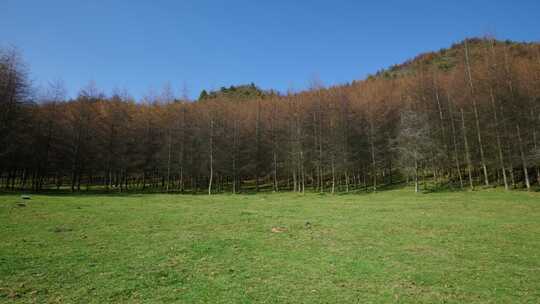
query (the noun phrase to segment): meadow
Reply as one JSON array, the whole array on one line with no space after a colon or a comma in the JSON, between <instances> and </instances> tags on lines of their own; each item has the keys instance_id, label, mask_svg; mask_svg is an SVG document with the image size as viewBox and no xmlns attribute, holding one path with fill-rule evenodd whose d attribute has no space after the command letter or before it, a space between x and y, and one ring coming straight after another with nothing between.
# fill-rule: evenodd
<instances>
[{"instance_id":1,"label":"meadow","mask_svg":"<svg viewBox=\"0 0 540 304\"><path fill-rule=\"evenodd\" d=\"M9 303L400 303L540 303L540 193L510 192L491 190L472 192L444 192L424 194L399 189L379 193L333 195L282 193L225 195L128 194L124 195L80 194L33 195L30 200L22 200L19 194L0 194L0 302Z\"/></svg>"}]
</instances>

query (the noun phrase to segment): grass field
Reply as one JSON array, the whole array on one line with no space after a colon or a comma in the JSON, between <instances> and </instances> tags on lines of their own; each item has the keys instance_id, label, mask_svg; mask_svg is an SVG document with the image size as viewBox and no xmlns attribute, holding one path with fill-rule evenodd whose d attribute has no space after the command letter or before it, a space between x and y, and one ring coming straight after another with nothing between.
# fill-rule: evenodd
<instances>
[{"instance_id":1,"label":"grass field","mask_svg":"<svg viewBox=\"0 0 540 304\"><path fill-rule=\"evenodd\" d=\"M142 195L36 195L23 206L18 195L0 195L0 302L12 303L341 303L540 303L540 194L519 192L506 193L495 191L416 194L401 189L374 194L334 195L296 194L223 195L205 196L152 194Z\"/></svg>"}]
</instances>

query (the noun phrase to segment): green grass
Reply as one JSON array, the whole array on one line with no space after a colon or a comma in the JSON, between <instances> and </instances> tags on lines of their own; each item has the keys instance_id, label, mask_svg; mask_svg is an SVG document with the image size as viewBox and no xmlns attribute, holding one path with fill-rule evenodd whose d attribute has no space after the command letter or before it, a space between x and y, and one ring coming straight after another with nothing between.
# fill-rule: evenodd
<instances>
[{"instance_id":1,"label":"green grass","mask_svg":"<svg viewBox=\"0 0 540 304\"><path fill-rule=\"evenodd\" d=\"M540 194L519 192L506 193L495 191L417 194L402 189L373 194L338 195L294 194L224 195L206 196L150 194L146 195L34 195L24 208L18 195L0 195L0 302L12 303L351 303L540 303ZM285 228L284 232L272 233L274 227Z\"/></svg>"}]
</instances>

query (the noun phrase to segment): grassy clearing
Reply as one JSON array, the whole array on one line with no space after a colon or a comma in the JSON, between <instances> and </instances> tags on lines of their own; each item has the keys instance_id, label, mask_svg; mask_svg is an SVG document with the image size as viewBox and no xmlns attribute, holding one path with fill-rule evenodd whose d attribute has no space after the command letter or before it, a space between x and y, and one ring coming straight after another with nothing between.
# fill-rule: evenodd
<instances>
[{"instance_id":1,"label":"grassy clearing","mask_svg":"<svg viewBox=\"0 0 540 304\"><path fill-rule=\"evenodd\" d=\"M483 303L540 303L540 195L536 193L504 193L496 191L416 194L401 189L374 194L350 195L282 194L191 196L154 194L117 196L91 195L33 196L24 208L18 195L0 195L0 302L29 303L33 302L92 303L120 302L139 303L424 303Z\"/></svg>"}]
</instances>

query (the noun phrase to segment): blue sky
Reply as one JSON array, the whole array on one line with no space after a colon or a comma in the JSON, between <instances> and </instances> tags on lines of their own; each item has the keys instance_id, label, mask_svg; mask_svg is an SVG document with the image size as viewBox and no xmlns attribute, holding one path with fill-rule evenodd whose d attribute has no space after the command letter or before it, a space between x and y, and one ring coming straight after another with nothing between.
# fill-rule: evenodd
<instances>
[{"instance_id":1,"label":"blue sky","mask_svg":"<svg viewBox=\"0 0 540 304\"><path fill-rule=\"evenodd\" d=\"M332 1L304 0L242 1L238 0L220 1L198 0L154 1L78 1L70 0L46 1L0 0L0 46L14 45L19 48L30 68L32 78L37 86L61 78L72 96L92 80L108 94L115 88L126 89L137 98L160 91L168 82L178 94L185 83L192 97L196 97L202 89L216 89L223 86L253 82L266 89L273 88L283 91L290 89L300 90L307 87L310 80L317 76L325 85L345 83L412 57L421 52L440 49L466 37L493 34L498 38L522 41L540 41L540 0L500 1L495 0L445 1Z\"/></svg>"}]
</instances>

